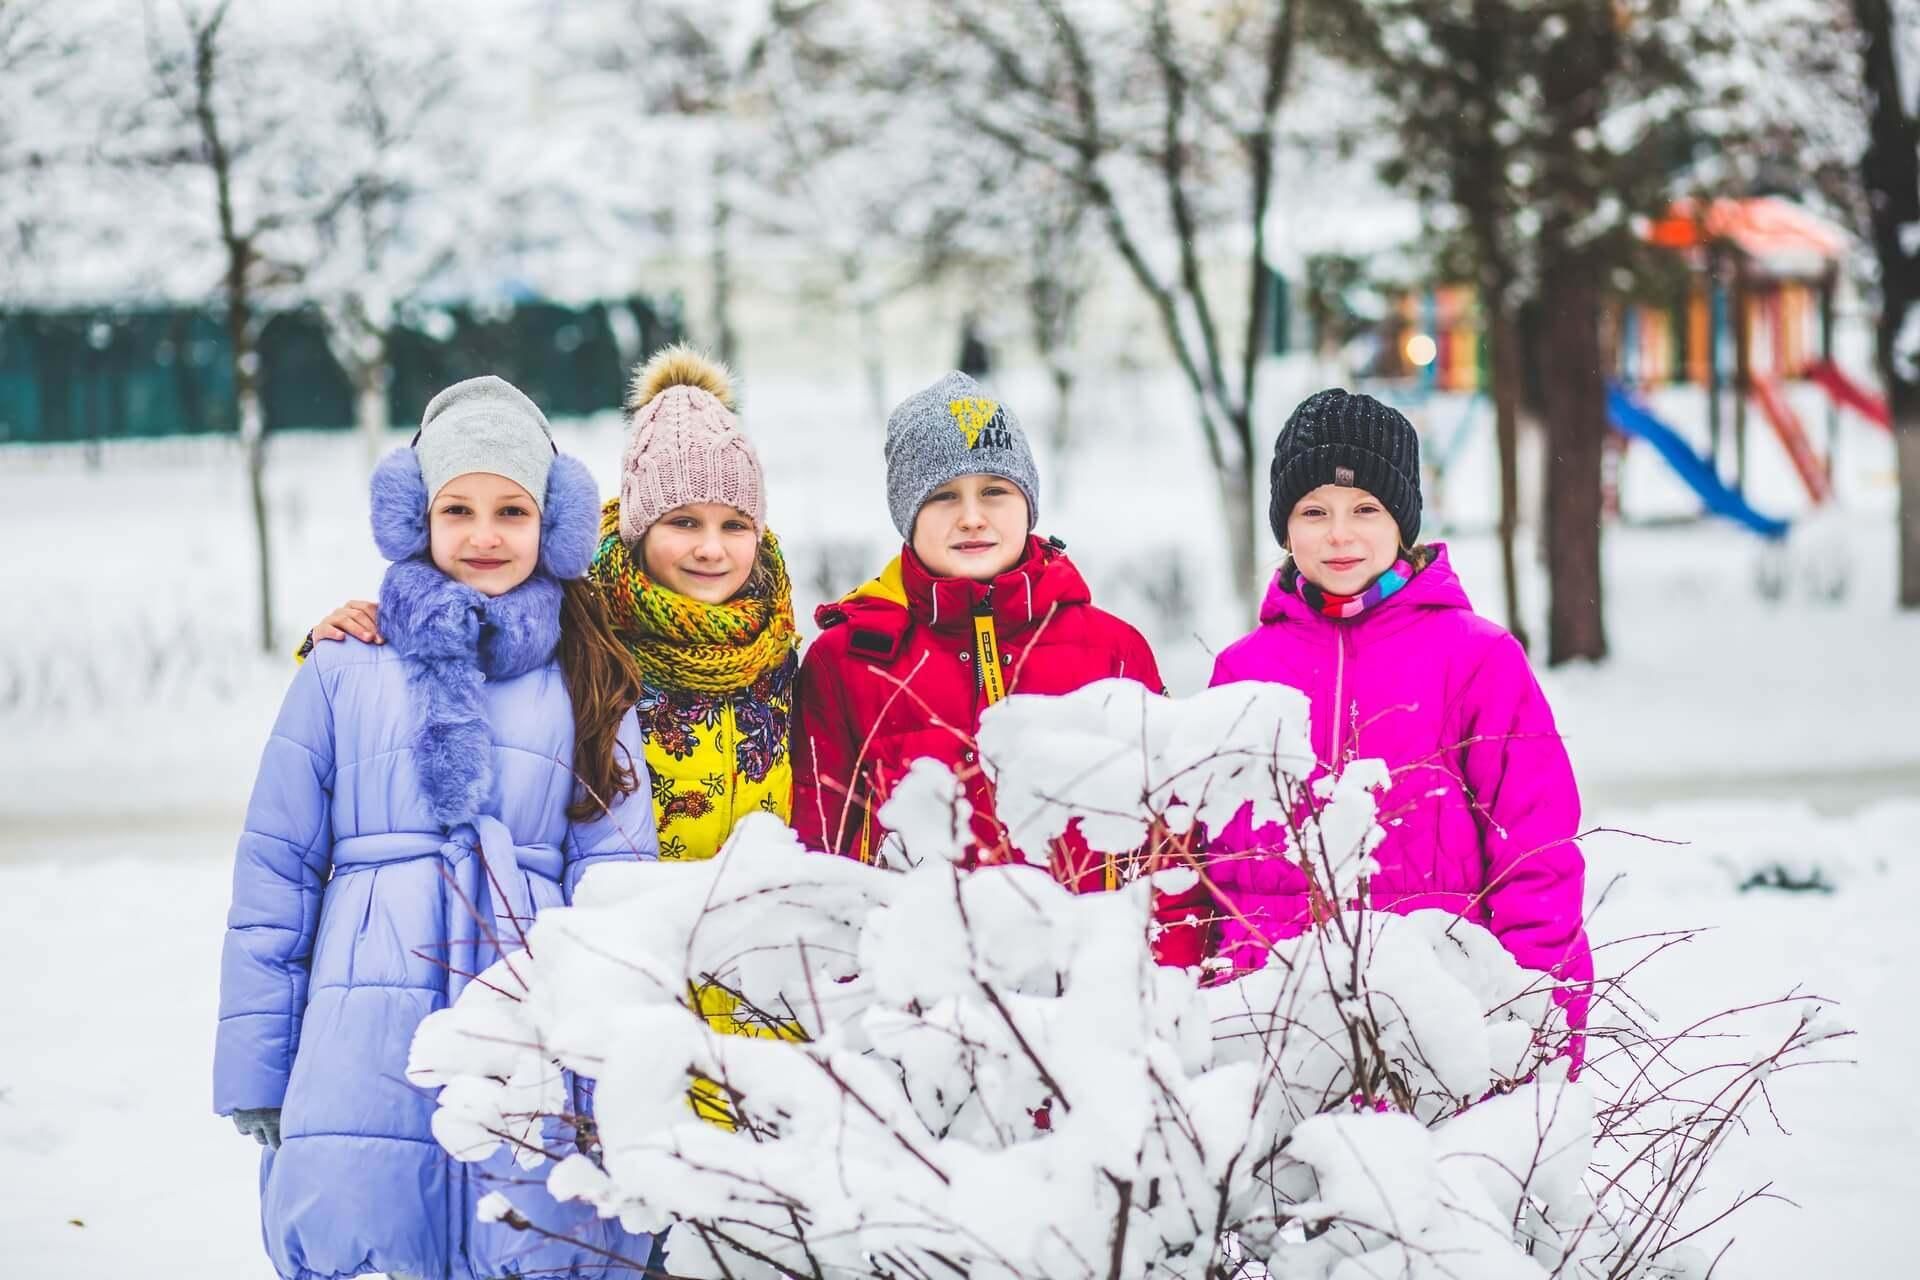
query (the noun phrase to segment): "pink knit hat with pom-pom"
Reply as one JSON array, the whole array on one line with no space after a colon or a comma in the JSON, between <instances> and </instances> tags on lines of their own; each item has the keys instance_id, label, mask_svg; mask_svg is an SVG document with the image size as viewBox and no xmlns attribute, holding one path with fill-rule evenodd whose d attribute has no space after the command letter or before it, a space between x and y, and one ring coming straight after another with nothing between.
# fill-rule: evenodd
<instances>
[{"instance_id":1,"label":"pink knit hat with pom-pom","mask_svg":"<svg viewBox=\"0 0 1920 1280\"><path fill-rule=\"evenodd\" d=\"M754 448L742 432L736 415L729 370L686 345L673 345L660 350L635 372L625 407L632 429L623 457L620 502L620 538L630 547L638 543L650 526L670 510L685 504L711 502L732 506L751 518L758 533L765 531L765 495L762 468Z\"/></svg>"}]
</instances>

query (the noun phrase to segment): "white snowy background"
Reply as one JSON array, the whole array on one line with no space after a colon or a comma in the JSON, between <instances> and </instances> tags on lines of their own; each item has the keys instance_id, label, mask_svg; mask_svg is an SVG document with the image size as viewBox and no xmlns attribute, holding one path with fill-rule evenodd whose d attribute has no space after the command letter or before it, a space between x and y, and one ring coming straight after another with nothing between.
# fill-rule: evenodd
<instances>
[{"instance_id":1,"label":"white snowy background","mask_svg":"<svg viewBox=\"0 0 1920 1280\"><path fill-rule=\"evenodd\" d=\"M1773 1094L1787 1137L1766 1125L1735 1141L1714 1175L1728 1193L1765 1184L1793 1203L1760 1202L1728 1224L1727 1277L1903 1276L1913 1264L1902 1216L1920 1199L1920 1126L1910 1086L1920 1049L1912 986L1920 945L1910 918L1920 887L1920 616L1894 610L1894 451L1886 433L1842 417L1834 509L1812 515L1788 460L1756 415L1749 440L1749 494L1759 510L1802 519L1785 548L1767 548L1733 524L1689 519L1698 505L1647 448L1630 449L1620 479L1624 517L1605 537L1609 662L1542 673L1585 793L1592 936L1597 942L1689 927L1708 931L1646 969L1635 989L1664 1026L1798 987L1837 1000L1855 1062L1781 1076ZM257 652L251 519L240 451L231 441L181 440L0 454L0 905L0 1276L267 1276L255 1203L256 1148L208 1110L218 959L233 842L254 765L292 666ZM1103 605L1146 630L1176 694L1204 686L1213 653L1249 625L1229 586L1216 503L1186 393L1145 328L1109 307L1081 372L1073 454L1056 458L1041 437L1042 530L1065 538ZM796 287L742 318L747 421L769 470L771 522L789 550L804 610L873 573L891 552L876 406L942 373L954 354L957 306L884 311L883 360L861 359L875 316L828 309ZM673 163L709 154L696 119L664 136L590 75L539 77L535 58L567 57L568 24L555 17L540 50L502 45L485 23L462 47L483 65L514 65L541 90L517 109L531 129L486 137L489 185L456 199L515 201L550 239L510 249L549 293L583 298L601 287L605 245L705 220L709 188ZM344 432L274 438L269 467L278 614L288 640L344 599L374 595L382 568L365 530L366 446ZM208 261L176 203L40 190L35 198L99 212L121 233L101 242L75 224L62 272L16 278L28 297L95 296L133 262L163 294L206 286ZM1472 599L1500 615L1491 420L1485 405L1442 395L1415 413L1432 457L1468 422L1442 493L1429 486L1428 536L1446 538ZM1333 242L1362 253L1404 236L1418 221L1386 199L1344 206L1304 179L1279 196L1280 256ZM0 82L7 116L36 137L59 135L92 100L16 80ZM558 426L610 493L622 438L613 417ZM1264 446L1317 371L1296 361L1269 370L1258 437ZM995 389L1036 425L1051 396L1042 371L1014 359ZM1663 415L1704 445L1705 406L1686 388L1655 398ZM665 235L649 252L677 286L705 245ZM371 289L364 273L315 280L381 309L401 282L399 269ZM1741 891L1743 881L1774 869L1823 880L1832 892ZM1547 584L1524 554L1522 592L1540 635ZM139 29L128 7L87 2L118 40ZM573 199L583 173L617 190L588 217ZM1860 315L1852 313L1845 364L1865 371ZM1795 403L1820 440L1823 403L1794 387ZM451 195L440 234L466 235ZM790 201L767 201L767 221L796 216ZM536 145L565 117L569 145ZM840 267L803 258L793 276ZM858 267L858 238L835 249ZM20 139L0 129L0 162Z\"/></svg>"}]
</instances>

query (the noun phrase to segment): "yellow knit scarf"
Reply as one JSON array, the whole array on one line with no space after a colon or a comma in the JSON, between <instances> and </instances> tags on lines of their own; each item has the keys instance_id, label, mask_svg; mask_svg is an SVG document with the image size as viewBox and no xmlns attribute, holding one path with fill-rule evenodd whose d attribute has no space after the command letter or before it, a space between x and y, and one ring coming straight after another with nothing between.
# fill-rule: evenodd
<instances>
[{"instance_id":1,"label":"yellow knit scarf","mask_svg":"<svg viewBox=\"0 0 1920 1280\"><path fill-rule=\"evenodd\" d=\"M608 604L616 631L634 655L648 684L700 693L726 693L745 688L786 660L798 645L789 576L776 538L769 532L762 535L754 577L768 585L716 606L702 603L651 581L619 537L619 503L617 497L603 504L600 545L588 574Z\"/></svg>"}]
</instances>

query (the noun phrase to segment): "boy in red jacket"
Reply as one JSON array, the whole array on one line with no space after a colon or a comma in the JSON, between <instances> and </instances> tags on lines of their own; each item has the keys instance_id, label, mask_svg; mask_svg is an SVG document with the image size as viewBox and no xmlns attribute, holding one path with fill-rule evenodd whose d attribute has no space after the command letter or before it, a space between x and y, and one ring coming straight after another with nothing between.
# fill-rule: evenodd
<instances>
[{"instance_id":1,"label":"boy in red jacket","mask_svg":"<svg viewBox=\"0 0 1920 1280\"><path fill-rule=\"evenodd\" d=\"M1156 693L1164 690L1151 649L1135 628L1092 605L1087 585L1057 541L1036 537L1038 475L1019 420L969 377L955 371L901 403L889 417L886 446L889 507L906 546L878 577L815 612L822 633L807 651L800 673L794 740L793 825L806 845L871 861L885 836L875 815L913 760L929 756L955 769L973 809L974 859L981 863L1019 860L994 813L992 786L979 765L973 741L982 711L1008 693L1063 694L1108 676L1134 679ZM1059 881L1082 893L1117 886L1122 870L1070 838L1050 851L1051 870ZM1204 931L1192 922L1198 910L1183 897L1158 902L1155 913L1165 925L1156 948L1163 962L1188 965L1199 960Z\"/></svg>"}]
</instances>

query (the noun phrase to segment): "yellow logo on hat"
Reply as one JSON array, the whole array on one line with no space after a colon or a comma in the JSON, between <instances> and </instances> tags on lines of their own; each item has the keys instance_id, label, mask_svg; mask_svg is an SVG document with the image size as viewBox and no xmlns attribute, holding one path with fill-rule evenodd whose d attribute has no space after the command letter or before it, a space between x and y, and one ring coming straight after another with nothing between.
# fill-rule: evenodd
<instances>
[{"instance_id":1,"label":"yellow logo on hat","mask_svg":"<svg viewBox=\"0 0 1920 1280\"><path fill-rule=\"evenodd\" d=\"M1006 421L996 401L979 397L966 397L949 401L949 410L970 450L985 446L1012 448L1011 434L1006 427ZM982 441L983 432L987 438Z\"/></svg>"},{"instance_id":2,"label":"yellow logo on hat","mask_svg":"<svg viewBox=\"0 0 1920 1280\"><path fill-rule=\"evenodd\" d=\"M949 410L970 449L974 448L981 432L992 419L998 408L997 401L978 397L966 397L949 401Z\"/></svg>"}]
</instances>

